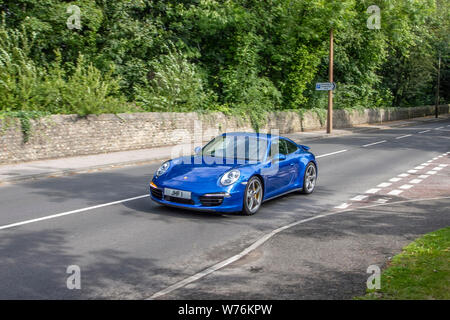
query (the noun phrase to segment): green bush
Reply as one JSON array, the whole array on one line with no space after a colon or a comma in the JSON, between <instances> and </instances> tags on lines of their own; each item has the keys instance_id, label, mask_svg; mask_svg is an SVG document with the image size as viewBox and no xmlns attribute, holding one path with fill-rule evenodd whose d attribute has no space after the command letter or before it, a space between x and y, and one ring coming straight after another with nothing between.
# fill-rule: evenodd
<instances>
[{"instance_id":1,"label":"green bush","mask_svg":"<svg viewBox=\"0 0 450 320\"><path fill-rule=\"evenodd\" d=\"M120 90L120 79L112 77L112 71L104 74L91 63L86 62L81 54L72 70L65 69L59 51L55 52L56 60L46 68L37 66L29 56L35 35L29 35L25 29L20 30L6 29L3 24L0 28L0 111L6 112L15 111L42 111L56 113L77 114L83 116L90 114L128 112L131 108L126 102Z\"/></svg>"},{"instance_id":2,"label":"green bush","mask_svg":"<svg viewBox=\"0 0 450 320\"><path fill-rule=\"evenodd\" d=\"M260 124L266 111L318 109L326 108L326 93L314 91L314 83L328 81L328 46L329 32L332 27L335 35L335 81L338 85L335 95L336 108L369 108L424 105L435 102L437 56L442 55L441 76L442 104L449 101L449 2L444 0L381 0L376 3L381 9L381 30L367 29L367 8L375 3L368 0L269 0L265 1L249 0L116 0L84 0L64 2L57 0L0 0L0 11L4 20L0 29L0 110L45 110L55 113L76 113L80 114L129 111L221 111L248 115ZM66 27L67 7L74 4L80 7L82 28L71 30Z\"/></svg>"},{"instance_id":3,"label":"green bush","mask_svg":"<svg viewBox=\"0 0 450 320\"><path fill-rule=\"evenodd\" d=\"M181 112L198 111L206 109L212 98L212 93L208 95L205 86L204 78L196 66L188 61L189 60L171 43L165 47L167 52L154 62L148 76L143 85L136 86L135 91L136 102L142 109L147 111L172 112Z\"/></svg>"}]
</instances>

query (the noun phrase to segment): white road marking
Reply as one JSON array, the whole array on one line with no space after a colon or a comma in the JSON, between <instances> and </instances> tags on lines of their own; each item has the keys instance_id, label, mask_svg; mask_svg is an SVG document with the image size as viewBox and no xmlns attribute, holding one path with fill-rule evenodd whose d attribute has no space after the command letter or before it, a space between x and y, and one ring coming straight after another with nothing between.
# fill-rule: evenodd
<instances>
[{"instance_id":1,"label":"white road marking","mask_svg":"<svg viewBox=\"0 0 450 320\"><path fill-rule=\"evenodd\" d=\"M423 167L430 165L430 163L422 163L421 166L425 166Z\"/></svg>"},{"instance_id":2,"label":"white road marking","mask_svg":"<svg viewBox=\"0 0 450 320\"><path fill-rule=\"evenodd\" d=\"M396 139L401 139L412 136L411 134L407 134L409 135L399 136L401 137L396 137Z\"/></svg>"},{"instance_id":3,"label":"white road marking","mask_svg":"<svg viewBox=\"0 0 450 320\"><path fill-rule=\"evenodd\" d=\"M28 224L52 219L77 213L79 213L95 209L113 205L135 200L147 197L149 197L148 193L147 195L143 195L126 199L116 201L98 205L84 208L70 211L57 214L55 214L34 219L28 220L23 221L6 225L0 226L0 230L8 229L14 227Z\"/></svg>"},{"instance_id":4,"label":"white road marking","mask_svg":"<svg viewBox=\"0 0 450 320\"><path fill-rule=\"evenodd\" d=\"M424 166L418 166L413 169L421 170L419 169L423 169L426 167Z\"/></svg>"},{"instance_id":5,"label":"white road marking","mask_svg":"<svg viewBox=\"0 0 450 320\"><path fill-rule=\"evenodd\" d=\"M422 179L414 179L410 181L408 182L410 183L417 184L423 181Z\"/></svg>"},{"instance_id":6,"label":"white road marking","mask_svg":"<svg viewBox=\"0 0 450 320\"><path fill-rule=\"evenodd\" d=\"M417 173L418 170L409 170L406 172L411 173Z\"/></svg>"},{"instance_id":7,"label":"white road marking","mask_svg":"<svg viewBox=\"0 0 450 320\"><path fill-rule=\"evenodd\" d=\"M421 134L424 133L431 131L432 130L425 130L417 133Z\"/></svg>"},{"instance_id":8,"label":"white road marking","mask_svg":"<svg viewBox=\"0 0 450 320\"><path fill-rule=\"evenodd\" d=\"M364 192L370 194L374 194L381 190L380 188L374 188L370 189Z\"/></svg>"},{"instance_id":9,"label":"white road marking","mask_svg":"<svg viewBox=\"0 0 450 320\"><path fill-rule=\"evenodd\" d=\"M350 204L346 203L345 203L340 204L342 205L336 206L333 208L344 209L350 206Z\"/></svg>"},{"instance_id":10,"label":"white road marking","mask_svg":"<svg viewBox=\"0 0 450 320\"><path fill-rule=\"evenodd\" d=\"M418 178L423 179L425 179L429 177L429 175L421 175L419 176L418 177Z\"/></svg>"},{"instance_id":11,"label":"white road marking","mask_svg":"<svg viewBox=\"0 0 450 320\"><path fill-rule=\"evenodd\" d=\"M410 175L406 173L402 173L402 174L397 175L400 177L406 177Z\"/></svg>"},{"instance_id":12,"label":"white road marking","mask_svg":"<svg viewBox=\"0 0 450 320\"><path fill-rule=\"evenodd\" d=\"M443 168L448 166L448 164L439 164L439 167L443 167Z\"/></svg>"},{"instance_id":13,"label":"white road marking","mask_svg":"<svg viewBox=\"0 0 450 320\"><path fill-rule=\"evenodd\" d=\"M443 126L441 127L436 128L433 130L438 130L444 128Z\"/></svg>"},{"instance_id":14,"label":"white road marking","mask_svg":"<svg viewBox=\"0 0 450 320\"><path fill-rule=\"evenodd\" d=\"M387 194L390 195L398 195L402 193L403 191L404 190L400 190L396 189L391 191Z\"/></svg>"},{"instance_id":15,"label":"white road marking","mask_svg":"<svg viewBox=\"0 0 450 320\"><path fill-rule=\"evenodd\" d=\"M437 171L429 171L425 173L428 175L432 175L437 173Z\"/></svg>"},{"instance_id":16,"label":"white road marking","mask_svg":"<svg viewBox=\"0 0 450 320\"><path fill-rule=\"evenodd\" d=\"M223 268L240 259L259 247L277 234L285 230L304 223L315 220L342 213L355 211L355 209L344 209L344 210L326 213L302 220L296 221L292 223L274 230L258 239L258 240L238 254L217 263L197 273L171 285L168 287L155 293L149 298L145 300L152 300L167 294L185 286L198 280ZM361 207L356 209L357 210L367 209L380 206L415 202L427 200L435 200L448 199L449 197L443 197L439 198L419 199L410 200L406 200L389 203L380 203Z\"/></svg>"},{"instance_id":17,"label":"white road marking","mask_svg":"<svg viewBox=\"0 0 450 320\"><path fill-rule=\"evenodd\" d=\"M350 199L352 201L361 201L367 198L369 196L365 195L358 195Z\"/></svg>"},{"instance_id":18,"label":"white road marking","mask_svg":"<svg viewBox=\"0 0 450 320\"><path fill-rule=\"evenodd\" d=\"M383 141L380 141L364 145L362 146L365 147L366 147L379 144L386 142L388 141L385 140L381 140Z\"/></svg>"},{"instance_id":19,"label":"white road marking","mask_svg":"<svg viewBox=\"0 0 450 320\"><path fill-rule=\"evenodd\" d=\"M338 151L322 155L316 156L316 158L319 158L328 156L332 155L337 154L348 151L349 150L341 150L339 151Z\"/></svg>"},{"instance_id":20,"label":"white road marking","mask_svg":"<svg viewBox=\"0 0 450 320\"><path fill-rule=\"evenodd\" d=\"M437 160L439 158L437 157L436 157L431 160Z\"/></svg>"},{"instance_id":21,"label":"white road marking","mask_svg":"<svg viewBox=\"0 0 450 320\"><path fill-rule=\"evenodd\" d=\"M439 171L443 169L443 167L436 167L431 170L438 171Z\"/></svg>"},{"instance_id":22,"label":"white road marking","mask_svg":"<svg viewBox=\"0 0 450 320\"><path fill-rule=\"evenodd\" d=\"M413 187L413 185L406 184L401 186L398 188L405 190L409 189Z\"/></svg>"},{"instance_id":23,"label":"white road marking","mask_svg":"<svg viewBox=\"0 0 450 320\"><path fill-rule=\"evenodd\" d=\"M378 199L374 202L379 203L383 204L387 202L392 198L380 198Z\"/></svg>"},{"instance_id":24,"label":"white road marking","mask_svg":"<svg viewBox=\"0 0 450 320\"><path fill-rule=\"evenodd\" d=\"M397 182L403 179L401 178L393 177L395 178L391 178L389 181L393 182Z\"/></svg>"},{"instance_id":25,"label":"white road marking","mask_svg":"<svg viewBox=\"0 0 450 320\"><path fill-rule=\"evenodd\" d=\"M392 183L384 182L382 183L381 183L376 187L378 187L382 188L387 187L391 185L392 185Z\"/></svg>"},{"instance_id":26,"label":"white road marking","mask_svg":"<svg viewBox=\"0 0 450 320\"><path fill-rule=\"evenodd\" d=\"M433 160L429 160L428 162L427 160L427 163L431 163L432 161Z\"/></svg>"}]
</instances>

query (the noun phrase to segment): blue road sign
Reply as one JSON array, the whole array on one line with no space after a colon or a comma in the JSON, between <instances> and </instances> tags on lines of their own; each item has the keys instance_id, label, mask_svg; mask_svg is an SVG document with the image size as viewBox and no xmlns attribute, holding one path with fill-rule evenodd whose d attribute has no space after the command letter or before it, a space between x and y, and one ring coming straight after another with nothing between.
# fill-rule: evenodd
<instances>
[{"instance_id":1,"label":"blue road sign","mask_svg":"<svg viewBox=\"0 0 450 320\"><path fill-rule=\"evenodd\" d=\"M316 90L325 91L335 90L336 88L336 83L332 82L333 83L327 82L325 83L316 83Z\"/></svg>"}]
</instances>

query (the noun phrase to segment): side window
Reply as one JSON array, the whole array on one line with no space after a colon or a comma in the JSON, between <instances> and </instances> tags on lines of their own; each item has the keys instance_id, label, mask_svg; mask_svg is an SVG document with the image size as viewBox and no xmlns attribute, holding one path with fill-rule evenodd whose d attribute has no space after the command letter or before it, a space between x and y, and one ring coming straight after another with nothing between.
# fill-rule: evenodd
<instances>
[{"instance_id":1,"label":"side window","mask_svg":"<svg viewBox=\"0 0 450 320\"><path fill-rule=\"evenodd\" d=\"M282 139L276 141L272 141L270 153L270 158L271 158L278 153L280 154L287 155L289 154L288 142L286 140ZM297 149L296 146L294 151Z\"/></svg>"},{"instance_id":2,"label":"side window","mask_svg":"<svg viewBox=\"0 0 450 320\"><path fill-rule=\"evenodd\" d=\"M296 145L289 141L285 140L287 146L288 154L294 153L295 152L299 149L298 148Z\"/></svg>"},{"instance_id":3,"label":"side window","mask_svg":"<svg viewBox=\"0 0 450 320\"><path fill-rule=\"evenodd\" d=\"M269 157L271 159L272 159L274 155L280 152L279 149L279 142L274 140L273 140L271 144L270 152Z\"/></svg>"},{"instance_id":4,"label":"side window","mask_svg":"<svg viewBox=\"0 0 450 320\"><path fill-rule=\"evenodd\" d=\"M289 154L287 145L287 141L283 139L282 139L279 141L280 145L280 154L286 155Z\"/></svg>"}]
</instances>

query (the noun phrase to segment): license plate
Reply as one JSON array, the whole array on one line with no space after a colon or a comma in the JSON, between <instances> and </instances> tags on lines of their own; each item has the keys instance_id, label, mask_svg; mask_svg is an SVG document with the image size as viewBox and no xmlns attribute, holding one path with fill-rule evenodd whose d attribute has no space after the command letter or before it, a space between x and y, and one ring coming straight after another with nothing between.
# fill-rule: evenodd
<instances>
[{"instance_id":1,"label":"license plate","mask_svg":"<svg viewBox=\"0 0 450 320\"><path fill-rule=\"evenodd\" d=\"M191 192L179 190L167 188L165 188L164 191L164 195L171 196L169 197L174 197L186 199L191 199Z\"/></svg>"}]
</instances>

